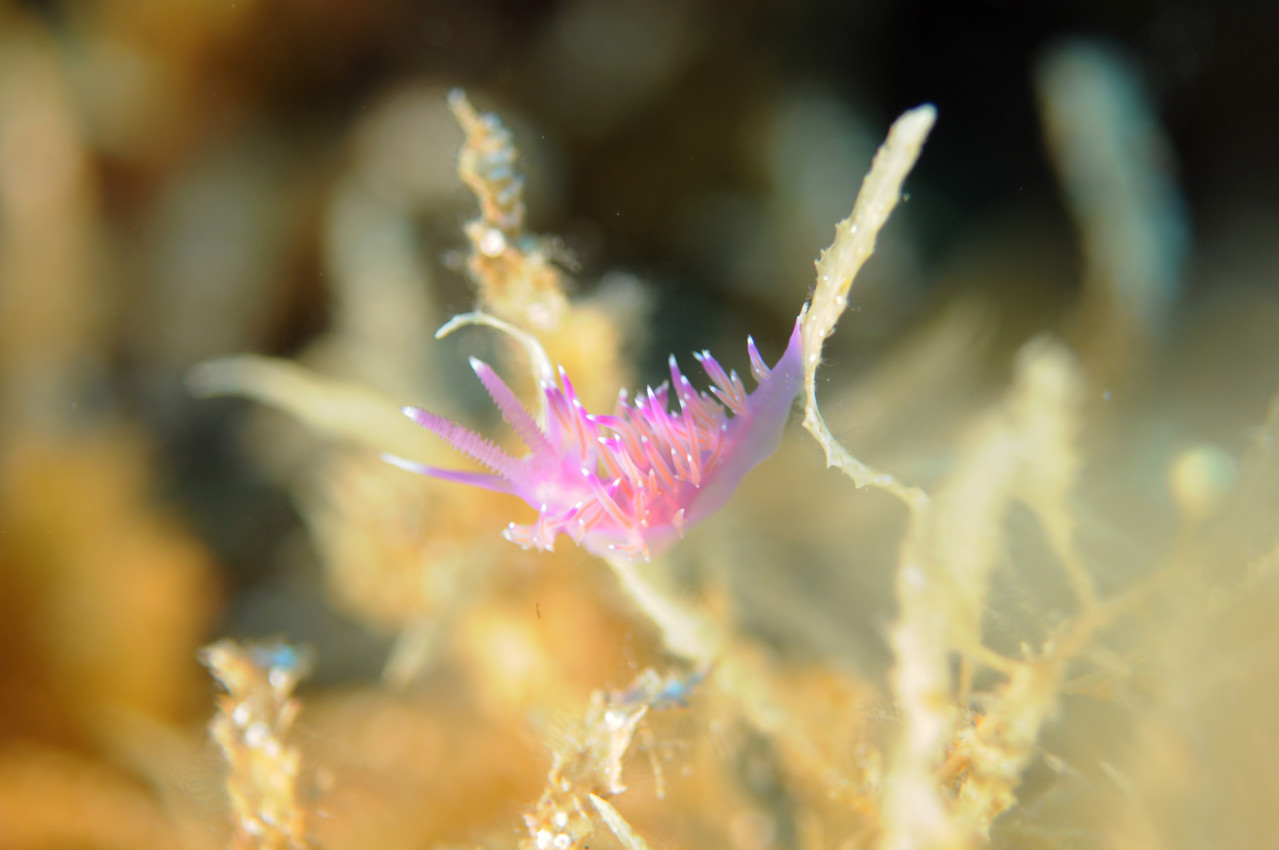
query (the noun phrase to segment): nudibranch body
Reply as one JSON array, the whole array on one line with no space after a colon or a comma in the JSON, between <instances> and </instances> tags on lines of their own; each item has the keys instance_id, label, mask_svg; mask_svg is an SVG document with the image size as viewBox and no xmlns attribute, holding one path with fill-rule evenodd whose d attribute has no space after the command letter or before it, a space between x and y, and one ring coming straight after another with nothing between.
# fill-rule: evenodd
<instances>
[{"instance_id":1,"label":"nudibranch body","mask_svg":"<svg viewBox=\"0 0 1279 850\"><path fill-rule=\"evenodd\" d=\"M541 426L490 366L473 358L470 364L505 419L530 451L518 459L472 431L421 408L405 407L404 413L491 472L472 472L438 469L387 455L387 460L409 471L516 495L539 512L533 525L510 524L503 536L525 547L551 550L560 533L597 555L650 558L681 538L686 528L715 512L727 502L747 472L775 451L803 379L800 326L798 320L785 352L771 369L748 337L749 364L758 386L749 394L735 372L729 374L705 350L696 356L712 383L711 396L696 390L670 356L670 381L648 389L632 402L623 389L611 416L587 413L561 367L558 381L543 384L545 423ZM668 409L672 392L679 409Z\"/></svg>"}]
</instances>

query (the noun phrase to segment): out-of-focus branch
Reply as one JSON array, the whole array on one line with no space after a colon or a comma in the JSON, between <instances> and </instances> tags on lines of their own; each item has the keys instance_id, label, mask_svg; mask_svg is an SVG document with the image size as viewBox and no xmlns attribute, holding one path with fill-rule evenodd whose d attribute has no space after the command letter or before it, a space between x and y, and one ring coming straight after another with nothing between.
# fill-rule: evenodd
<instances>
[{"instance_id":1,"label":"out-of-focus branch","mask_svg":"<svg viewBox=\"0 0 1279 850\"><path fill-rule=\"evenodd\" d=\"M1082 379L1078 365L1065 347L1044 338L1030 342L1019 354L1013 386L967 436L953 474L923 511L914 512L896 580L900 614L889 635L895 658L892 683L901 718L901 730L885 780L883 848L970 848L986 835L993 819L1015 802L1015 790L1032 755L1041 728L1054 711L1066 666L1108 616L1099 609L1091 581L1074 554L1069 502L1077 471L1075 436L1079 421ZM1079 600L1078 618L1036 658L1016 660L1000 656L982 644L981 623L995 561L1004 546L1006 511L1017 500L1034 511L1056 551ZM955 732L966 706L957 703L951 668L957 655L994 668L1009 678L989 698L984 719ZM963 761L964 779L957 802L942 788L957 771L937 771L948 748Z\"/></svg>"},{"instance_id":2,"label":"out-of-focus branch","mask_svg":"<svg viewBox=\"0 0 1279 850\"><path fill-rule=\"evenodd\" d=\"M188 386L196 396L241 395L273 406L290 413L318 432L413 460L422 460L442 455L438 441L402 414L398 405L376 392L360 386L318 375L287 361L253 355L241 355L208 361L193 368L188 376Z\"/></svg>"},{"instance_id":3,"label":"out-of-focus branch","mask_svg":"<svg viewBox=\"0 0 1279 850\"><path fill-rule=\"evenodd\" d=\"M1084 298L1074 337L1088 371L1097 380L1115 379L1139 363L1149 342L1161 332L1169 307L1177 295L1189 240L1184 207L1173 178L1172 148L1164 136L1140 86L1136 70L1116 52L1087 42L1066 45L1048 54L1038 68L1037 85L1045 138L1083 244Z\"/></svg>"}]
</instances>

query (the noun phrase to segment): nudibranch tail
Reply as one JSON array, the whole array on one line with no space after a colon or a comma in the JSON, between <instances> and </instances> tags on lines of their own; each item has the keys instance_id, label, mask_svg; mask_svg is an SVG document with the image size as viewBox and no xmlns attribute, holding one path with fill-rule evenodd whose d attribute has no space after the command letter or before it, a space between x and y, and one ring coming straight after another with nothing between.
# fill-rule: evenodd
<instances>
[{"instance_id":1,"label":"nudibranch tail","mask_svg":"<svg viewBox=\"0 0 1279 850\"><path fill-rule=\"evenodd\" d=\"M539 512L536 523L525 527L511 523L503 535L522 546L550 550L561 532L594 553L649 558L684 536L687 528L724 505L746 473L776 449L794 400L802 386L802 346L798 321L784 354L770 369L751 338L747 343L751 373L758 385L749 394L736 371L726 371L706 350L695 355L711 382L710 394L697 391L672 356L669 361L670 381L636 395L634 401L622 390L612 415L587 413L562 367L558 384L547 382L542 387L546 423L541 425L489 365L474 359L470 363L504 418L530 450L518 460L474 432L420 408L404 408L406 414L493 473L442 470L390 457L386 459L410 471L517 495ZM672 394L678 409L671 410Z\"/></svg>"}]
</instances>

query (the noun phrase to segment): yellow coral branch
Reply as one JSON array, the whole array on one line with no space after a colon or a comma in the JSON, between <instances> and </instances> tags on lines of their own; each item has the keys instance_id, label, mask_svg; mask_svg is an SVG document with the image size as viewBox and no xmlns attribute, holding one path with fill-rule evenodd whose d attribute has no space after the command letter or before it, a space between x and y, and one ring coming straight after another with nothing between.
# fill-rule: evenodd
<instances>
[{"instance_id":1,"label":"yellow coral branch","mask_svg":"<svg viewBox=\"0 0 1279 850\"><path fill-rule=\"evenodd\" d=\"M227 782L235 829L235 850L302 850L307 847L305 815L295 796L300 764L299 752L287 743L287 736L301 705L290 696L298 681L310 672L309 656L283 644L242 646L225 639L202 650L200 658L228 692L219 701L219 711L210 724L210 733L221 749L230 767Z\"/></svg>"},{"instance_id":2,"label":"yellow coral branch","mask_svg":"<svg viewBox=\"0 0 1279 850\"><path fill-rule=\"evenodd\" d=\"M453 90L449 97L449 105L467 137L459 156L458 174L480 202L481 217L463 225L473 249L467 264L478 286L482 303L501 318L548 332L557 329L569 307L560 273L552 262L543 240L524 233L524 179L516 167L520 156L511 136L496 115L477 113L461 90Z\"/></svg>"}]
</instances>

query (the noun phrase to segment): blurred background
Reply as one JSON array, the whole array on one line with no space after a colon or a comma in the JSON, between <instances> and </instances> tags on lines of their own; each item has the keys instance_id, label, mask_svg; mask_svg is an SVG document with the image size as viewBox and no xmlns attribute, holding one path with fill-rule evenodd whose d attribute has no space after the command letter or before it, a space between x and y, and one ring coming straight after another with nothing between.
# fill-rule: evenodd
<instances>
[{"instance_id":1,"label":"blurred background","mask_svg":"<svg viewBox=\"0 0 1279 850\"><path fill-rule=\"evenodd\" d=\"M187 374L204 360L246 353L283 358L402 403L431 403L464 421L492 424L464 357L494 357L494 338L475 331L436 344L435 328L476 303L463 228L477 204L456 174L462 134L445 101L454 86L511 128L527 180L528 232L546 235L573 303L598 306L621 384L660 382L667 356L706 348L743 371L747 333L774 360L812 286L812 263L849 210L875 149L898 113L930 101L939 121L825 358L825 411L837 438L903 479L928 486L947 475L962 422L1008 383L1014 351L1044 331L1068 340L1087 373L1086 527L1107 588L1147 575L1187 533L1180 520L1212 514L1279 383L1279 5L1265 2L1060 2L517 0L188 0L0 1L0 847L200 846L220 808L218 761L202 739L215 691L195 652L214 638L279 636L317 649L311 687L334 696L313 736L401 721L398 741L447 729L349 702L397 684L427 695L431 718L466 714L450 696L474 687L489 714L465 742L431 738L427 751L510 766L458 782L486 799L461 823L386 814L438 780L384 752L356 769L361 793L380 802L386 846L433 846L513 824L541 785L544 730L524 717L554 681L573 695L622 684L659 649L608 583L572 554L542 563L497 538L514 506L384 488L413 487L249 400L193 396ZM735 514L708 532L704 549L745 564L724 588L690 565L685 580L724 593L744 630L786 660L835 659L873 692L890 664L883 633L894 614L892 573L904 518L882 497L844 491L812 442L796 435ZM579 615L511 694L505 617L532 599ZM1059 589L1030 576L1006 591L993 639L1014 648ZM453 535L462 541L426 560L484 565L479 579L424 579L418 549ZM762 845L749 820L732 837L741 850L805 843L783 817ZM331 518L355 513L365 525L358 543ZM568 670L536 666L589 644ZM58 811L86 811L84 830L70 828ZM1262 512L1250 521L1250 548L1268 526ZM691 545L688 562L716 559Z\"/></svg>"}]
</instances>

